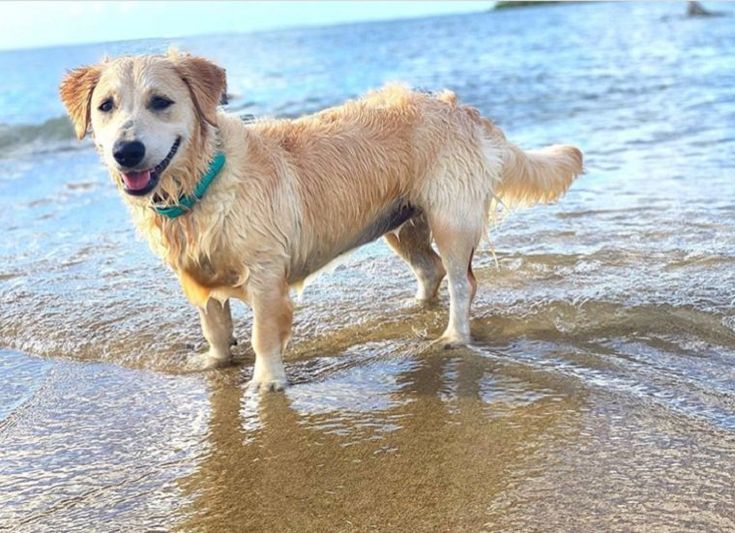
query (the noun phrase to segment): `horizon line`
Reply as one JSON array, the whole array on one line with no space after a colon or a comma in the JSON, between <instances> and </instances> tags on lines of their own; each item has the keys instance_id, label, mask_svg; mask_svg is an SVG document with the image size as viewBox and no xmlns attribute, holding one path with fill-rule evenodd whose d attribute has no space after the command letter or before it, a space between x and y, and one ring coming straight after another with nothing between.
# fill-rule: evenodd
<instances>
[{"instance_id":1,"label":"horizon line","mask_svg":"<svg viewBox=\"0 0 735 533\"><path fill-rule=\"evenodd\" d=\"M345 26L374 24L379 22L386 23L403 21L439 18L495 12L492 7L475 11L462 11L454 13L445 13L414 16L410 15L384 19L379 18L337 22L331 23L301 24L289 25L241 31L232 31L193 33L164 37L141 37L129 39L121 39L106 41L99 41L93 40L68 43L48 44L15 48L6 48L0 47L0 53L13 52L35 51L48 49L71 48L94 45L113 44L151 40L181 39L222 35L256 35L268 33L275 33L281 31L318 29L323 28L333 28ZM478 7L484 2L477 1Z\"/></svg>"}]
</instances>

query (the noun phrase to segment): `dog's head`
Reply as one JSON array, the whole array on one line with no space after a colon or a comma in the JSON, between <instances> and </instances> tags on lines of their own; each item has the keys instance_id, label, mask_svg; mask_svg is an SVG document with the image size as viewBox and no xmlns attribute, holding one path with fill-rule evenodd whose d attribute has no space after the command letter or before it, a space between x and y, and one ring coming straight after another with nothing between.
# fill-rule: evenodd
<instances>
[{"instance_id":1,"label":"dog's head","mask_svg":"<svg viewBox=\"0 0 735 533\"><path fill-rule=\"evenodd\" d=\"M164 190L174 190L174 187L166 187L164 182L176 169L186 163L184 154L191 151L192 143L200 142L209 125L216 125L216 109L225 90L225 70L205 59L174 52L159 56L124 57L105 61L97 65L78 68L68 73L60 85L61 98L73 123L77 136L81 139L91 130L95 143L118 186L126 193L145 202L161 182Z\"/></svg>"}]
</instances>

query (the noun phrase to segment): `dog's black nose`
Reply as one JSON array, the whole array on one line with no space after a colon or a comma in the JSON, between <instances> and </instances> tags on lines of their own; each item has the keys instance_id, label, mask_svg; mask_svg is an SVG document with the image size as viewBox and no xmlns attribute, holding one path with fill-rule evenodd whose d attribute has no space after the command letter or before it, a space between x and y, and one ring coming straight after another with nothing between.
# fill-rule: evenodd
<instances>
[{"instance_id":1,"label":"dog's black nose","mask_svg":"<svg viewBox=\"0 0 735 533\"><path fill-rule=\"evenodd\" d=\"M145 145L139 141L123 141L117 140L113 147L113 157L122 167L132 168L139 164L145 156Z\"/></svg>"}]
</instances>

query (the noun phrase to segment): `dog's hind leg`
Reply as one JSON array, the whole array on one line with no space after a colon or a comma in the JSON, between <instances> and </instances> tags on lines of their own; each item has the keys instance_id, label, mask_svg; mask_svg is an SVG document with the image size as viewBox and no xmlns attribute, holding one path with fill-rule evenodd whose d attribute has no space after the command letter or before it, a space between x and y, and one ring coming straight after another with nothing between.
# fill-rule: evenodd
<instances>
[{"instance_id":1,"label":"dog's hind leg","mask_svg":"<svg viewBox=\"0 0 735 533\"><path fill-rule=\"evenodd\" d=\"M449 323L441 338L437 341L448 347L470 343L471 338L469 324L470 306L476 292L477 284L471 268L472 257L481 237L483 220L479 218L473 222L470 215L459 216L453 219L444 214L431 217L431 229L448 276L449 284L450 302ZM477 212L482 213L482 209L478 208ZM472 209L466 212L471 213Z\"/></svg>"},{"instance_id":2,"label":"dog's hind leg","mask_svg":"<svg viewBox=\"0 0 735 533\"><path fill-rule=\"evenodd\" d=\"M231 356L230 347L234 344L233 329L229 299L222 304L214 298L210 298L207 303L205 308L198 308L203 333L209 344L209 351L204 362L203 366L208 367L224 366L231 362Z\"/></svg>"},{"instance_id":3,"label":"dog's hind leg","mask_svg":"<svg viewBox=\"0 0 735 533\"><path fill-rule=\"evenodd\" d=\"M442 261L431 246L431 233L425 216L421 214L403 224L398 231L389 233L384 236L387 243L401 258L409 264L418 282L418 287L415 298L420 301L427 301L436 297L438 288L446 273Z\"/></svg>"},{"instance_id":4,"label":"dog's hind leg","mask_svg":"<svg viewBox=\"0 0 735 533\"><path fill-rule=\"evenodd\" d=\"M285 280L271 280L266 282L252 282L249 288L251 296L250 301L253 311L253 323L252 344L256 355L252 378L248 386L255 389L273 391L282 390L287 384L282 356L291 334L293 308L289 295L289 287Z\"/></svg>"}]
</instances>

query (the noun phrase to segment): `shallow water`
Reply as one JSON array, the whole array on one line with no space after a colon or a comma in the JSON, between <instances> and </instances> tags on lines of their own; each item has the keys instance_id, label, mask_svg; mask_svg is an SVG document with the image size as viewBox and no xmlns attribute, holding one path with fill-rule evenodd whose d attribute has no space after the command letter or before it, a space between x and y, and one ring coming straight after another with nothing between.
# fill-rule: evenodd
<instances>
[{"instance_id":1,"label":"shallow water","mask_svg":"<svg viewBox=\"0 0 735 533\"><path fill-rule=\"evenodd\" d=\"M0 143L4 168L0 180L0 410L0 527L16 530L412 530L708 530L735 530L735 183L734 19L685 20L679 4L579 4L407 21L240 36L214 36L182 40L180 46L219 60L228 69L232 111L292 116L330 105L394 78L429 89L449 87L495 120L516 143L530 147L563 140L583 147L588 171L559 204L514 213L493 229L474 266L481 285L473 310L474 346L445 352L427 346L446 324L446 290L437 305L419 308L410 302L415 282L405 266L379 241L356 252L348 264L310 285L297 304L294 338L285 360L293 385L284 394L252 395L244 390L254 360L248 342L251 312L236 305L239 367L197 374L182 373L186 355L205 349L194 311L187 305L173 277L135 236L127 215L89 143L74 143L54 90L64 70L111 52L163 50L168 44L156 41L0 53Z\"/></svg>"}]
</instances>

